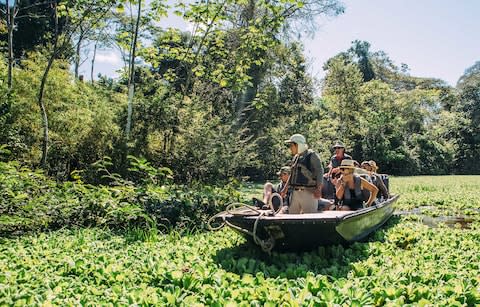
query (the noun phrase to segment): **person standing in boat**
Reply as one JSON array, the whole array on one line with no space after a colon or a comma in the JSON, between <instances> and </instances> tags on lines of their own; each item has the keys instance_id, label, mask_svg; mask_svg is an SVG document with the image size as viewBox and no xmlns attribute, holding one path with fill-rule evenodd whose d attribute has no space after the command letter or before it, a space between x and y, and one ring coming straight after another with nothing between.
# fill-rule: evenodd
<instances>
[{"instance_id":1,"label":"person standing in boat","mask_svg":"<svg viewBox=\"0 0 480 307\"><path fill-rule=\"evenodd\" d=\"M374 201L378 192L378 188L367 180L354 173L355 167L353 160L349 159L343 159L339 167L341 175L336 184L336 195L338 203L338 209L343 210L355 210L370 206Z\"/></svg>"},{"instance_id":2,"label":"person standing in boat","mask_svg":"<svg viewBox=\"0 0 480 307\"><path fill-rule=\"evenodd\" d=\"M321 196L321 191L323 183L323 166L319 156L316 152L308 148L306 140L304 136L300 134L295 134L285 141L289 146L292 155L294 156L292 162L289 184L292 190L288 212L291 214L306 213L315 213L318 209L318 200Z\"/></svg>"}]
</instances>

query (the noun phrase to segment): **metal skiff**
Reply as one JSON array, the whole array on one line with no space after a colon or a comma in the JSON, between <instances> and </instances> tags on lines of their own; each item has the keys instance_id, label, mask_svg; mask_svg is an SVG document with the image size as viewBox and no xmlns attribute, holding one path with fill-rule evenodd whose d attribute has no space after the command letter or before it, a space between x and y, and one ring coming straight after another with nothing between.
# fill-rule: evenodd
<instances>
[{"instance_id":1,"label":"metal skiff","mask_svg":"<svg viewBox=\"0 0 480 307\"><path fill-rule=\"evenodd\" d=\"M317 213L299 214L276 214L271 210L261 210L248 206L228 210L217 214L214 218L217 222L221 222L237 231L260 246L264 251L269 252L273 249L295 251L310 250L322 245L343 244L348 244L363 239L380 227L391 217L394 211L393 205L398 198L397 194L378 204L355 211L325 211Z\"/></svg>"}]
</instances>

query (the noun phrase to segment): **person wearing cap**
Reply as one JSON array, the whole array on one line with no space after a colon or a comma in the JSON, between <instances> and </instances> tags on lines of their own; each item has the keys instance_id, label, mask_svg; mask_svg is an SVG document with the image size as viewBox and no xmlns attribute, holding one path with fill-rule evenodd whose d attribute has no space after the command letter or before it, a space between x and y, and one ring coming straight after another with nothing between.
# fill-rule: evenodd
<instances>
[{"instance_id":1,"label":"person wearing cap","mask_svg":"<svg viewBox=\"0 0 480 307\"><path fill-rule=\"evenodd\" d=\"M309 213L315 213L318 209L318 200L321 196L321 191L323 183L323 167L319 155L314 151L308 148L306 140L304 136L300 134L294 134L289 139L284 142L288 145L293 156L291 170L291 174L289 183L292 189L290 200L290 205L288 211L290 214Z\"/></svg>"},{"instance_id":2,"label":"person wearing cap","mask_svg":"<svg viewBox=\"0 0 480 307\"><path fill-rule=\"evenodd\" d=\"M378 168L375 161L371 160L369 161L363 161L361 164L362 169L366 170L371 179L371 181L379 190L381 198L382 197L387 200L390 196L390 195L386 186L381 176L377 172Z\"/></svg>"},{"instance_id":3,"label":"person wearing cap","mask_svg":"<svg viewBox=\"0 0 480 307\"><path fill-rule=\"evenodd\" d=\"M328 199L335 199L335 185L337 180L341 175L339 167L342 160L345 159L352 159L351 155L345 154L345 147L343 143L338 140L332 147L335 153L330 159L328 166L329 170L324 176L324 180L325 180L323 189L322 196Z\"/></svg>"},{"instance_id":4,"label":"person wearing cap","mask_svg":"<svg viewBox=\"0 0 480 307\"><path fill-rule=\"evenodd\" d=\"M333 149L335 153L331 158L328 167L329 168L328 177L333 176L335 177L336 174L339 173L339 167L343 159L350 159L351 161L352 157L351 156L345 153L345 147L343 143L339 141L338 141L333 145Z\"/></svg>"},{"instance_id":5,"label":"person wearing cap","mask_svg":"<svg viewBox=\"0 0 480 307\"><path fill-rule=\"evenodd\" d=\"M355 210L370 206L374 201L378 192L378 188L367 180L354 173L355 167L353 160L349 159L343 159L339 167L341 175L336 184L336 196L340 210Z\"/></svg>"}]
</instances>

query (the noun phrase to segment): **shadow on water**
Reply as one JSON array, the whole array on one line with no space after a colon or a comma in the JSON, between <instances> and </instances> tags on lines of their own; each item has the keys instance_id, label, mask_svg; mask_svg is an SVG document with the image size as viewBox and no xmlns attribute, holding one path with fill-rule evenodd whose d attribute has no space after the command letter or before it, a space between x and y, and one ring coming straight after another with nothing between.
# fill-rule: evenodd
<instances>
[{"instance_id":1,"label":"shadow on water","mask_svg":"<svg viewBox=\"0 0 480 307\"><path fill-rule=\"evenodd\" d=\"M266 277L274 278L278 277L290 279L295 279L301 277L306 277L307 273L320 274L335 279L348 276L347 275L352 269L353 264L368 258L370 255L369 242L384 242L385 238L385 231L395 226L402 218L393 216L389 221L378 230L373 233L362 241L347 245L320 246L313 250L302 252L281 252L273 251L270 255L261 251L261 249L253 243L247 242L237 246L221 249L213 256L213 260L227 271L241 275L246 274L250 274L254 275L261 273Z\"/></svg>"},{"instance_id":2,"label":"shadow on water","mask_svg":"<svg viewBox=\"0 0 480 307\"><path fill-rule=\"evenodd\" d=\"M433 217L423 213L436 209L434 206L422 206L406 211L395 211L394 216L410 216L414 219L430 227L437 227L441 225L445 225L451 227L465 229L470 229L471 224L475 219L471 216L464 215L450 216L439 216ZM480 212L480 209L477 211Z\"/></svg>"}]
</instances>

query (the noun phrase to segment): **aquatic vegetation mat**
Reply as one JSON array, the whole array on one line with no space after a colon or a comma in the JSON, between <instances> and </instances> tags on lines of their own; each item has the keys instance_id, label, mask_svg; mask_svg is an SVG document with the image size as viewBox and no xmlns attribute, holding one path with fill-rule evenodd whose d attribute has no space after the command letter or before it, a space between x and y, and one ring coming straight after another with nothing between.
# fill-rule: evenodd
<instances>
[{"instance_id":1,"label":"aquatic vegetation mat","mask_svg":"<svg viewBox=\"0 0 480 307\"><path fill-rule=\"evenodd\" d=\"M135 233L116 234L101 229L87 229L30 235L15 239L0 239L0 305L79 305L113 304L117 305L150 304L177 306L265 305L270 306L284 305L289 306L365 305L404 304L472 305L480 303L479 289L480 285L479 267L480 225L476 224L470 232L449 228L431 228L397 219L390 222L385 229L378 231L368 242L356 243L348 247L336 246L322 247L310 252L299 254L274 253L270 256L249 245L235 233L229 230L185 236L174 233L166 235L139 236Z\"/></svg>"},{"instance_id":2,"label":"aquatic vegetation mat","mask_svg":"<svg viewBox=\"0 0 480 307\"><path fill-rule=\"evenodd\" d=\"M100 228L66 229L49 232L36 232L18 236L0 237L0 306L49 305L88 305L229 306L404 306L474 306L480 304L480 252L479 190L480 177L469 176L425 177L391 178L392 192L401 194L396 209L407 211L420 210L421 214L434 218L445 216L466 215L471 219L467 229L461 226L449 227L440 222L433 228L418 221L415 214L394 216L366 241L347 246L320 247L307 253L274 253L267 255L228 228L217 232L162 234L154 228L149 230L140 227L114 231Z\"/></svg>"}]
</instances>

